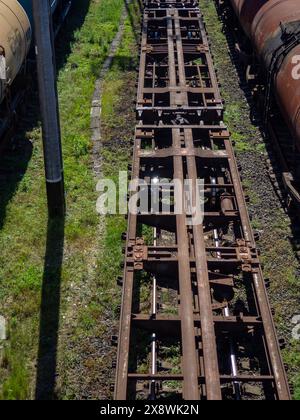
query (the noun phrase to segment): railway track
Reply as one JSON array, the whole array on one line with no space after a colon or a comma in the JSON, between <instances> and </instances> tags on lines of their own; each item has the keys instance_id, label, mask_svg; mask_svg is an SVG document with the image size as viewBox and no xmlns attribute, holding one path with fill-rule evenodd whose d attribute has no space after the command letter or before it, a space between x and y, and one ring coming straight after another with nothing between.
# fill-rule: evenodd
<instances>
[{"instance_id":1,"label":"railway track","mask_svg":"<svg viewBox=\"0 0 300 420\"><path fill-rule=\"evenodd\" d=\"M223 105L203 20L197 3L192 0L146 0L144 4L137 101L137 117L133 153L132 178L142 180L148 196L154 188L158 192L156 206L149 205L148 211L129 213L126 237L122 303L118 347L115 390L115 400L131 399L238 400L289 400L290 394L267 295L254 234L251 228L230 135L223 121ZM186 208L177 213L175 204L174 179L183 184L189 179L192 192L192 205L195 205L196 189L200 178L203 182L204 207L202 223L195 223ZM164 209L163 192L170 188L169 212Z\"/></svg>"}]
</instances>

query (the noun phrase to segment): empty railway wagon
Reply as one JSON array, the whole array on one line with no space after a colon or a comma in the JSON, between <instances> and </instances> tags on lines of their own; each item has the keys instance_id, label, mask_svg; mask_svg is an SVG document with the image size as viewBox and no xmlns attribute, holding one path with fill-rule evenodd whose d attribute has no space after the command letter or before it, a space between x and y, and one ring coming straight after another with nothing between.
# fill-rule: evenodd
<instances>
[{"instance_id":1,"label":"empty railway wagon","mask_svg":"<svg viewBox=\"0 0 300 420\"><path fill-rule=\"evenodd\" d=\"M32 44L33 34L32 0L0 0L0 94L1 117L2 121L11 106L12 99L11 86L23 68L28 54ZM68 12L71 5L71 0L50 0L50 6L53 19L54 33L56 34ZM8 104L2 104L6 98Z\"/></svg>"}]
</instances>

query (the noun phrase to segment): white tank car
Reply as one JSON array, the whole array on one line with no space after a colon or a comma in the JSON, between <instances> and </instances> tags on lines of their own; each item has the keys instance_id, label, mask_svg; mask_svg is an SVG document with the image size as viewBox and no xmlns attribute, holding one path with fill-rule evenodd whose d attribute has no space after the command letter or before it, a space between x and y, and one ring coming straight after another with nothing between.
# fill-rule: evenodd
<instances>
[{"instance_id":1,"label":"white tank car","mask_svg":"<svg viewBox=\"0 0 300 420\"><path fill-rule=\"evenodd\" d=\"M0 104L4 98L7 87L11 85L19 72L24 62L31 45L32 31L30 22L25 11L17 0L0 0Z\"/></svg>"}]
</instances>

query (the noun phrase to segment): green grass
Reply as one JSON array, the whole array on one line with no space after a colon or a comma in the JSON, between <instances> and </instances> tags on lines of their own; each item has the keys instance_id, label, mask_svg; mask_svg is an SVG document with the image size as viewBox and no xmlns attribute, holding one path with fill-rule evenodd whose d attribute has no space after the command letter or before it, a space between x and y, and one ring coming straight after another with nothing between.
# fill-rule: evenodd
<instances>
[{"instance_id":1,"label":"green grass","mask_svg":"<svg viewBox=\"0 0 300 420\"><path fill-rule=\"evenodd\" d=\"M129 162L131 162L131 149L130 142L135 123L134 107L132 102L135 96L135 91L134 84L136 76L135 70L137 63L137 50L134 41L132 28L128 19L126 22L123 39L117 53L111 69L105 79L102 106L103 148L102 152L103 160L103 172L104 176L113 180L118 184L119 171L126 171ZM122 245L121 236L122 232L126 231L127 223L123 215L111 215L106 217L106 234L99 269L101 273L102 281L110 283L111 277L116 278L120 271L120 263L122 259ZM135 16L139 17L137 11ZM127 99L131 97L131 101Z\"/></svg>"},{"instance_id":2,"label":"green grass","mask_svg":"<svg viewBox=\"0 0 300 420\"><path fill-rule=\"evenodd\" d=\"M299 402L300 398L300 375L297 375L297 376L294 382L294 400L298 400Z\"/></svg>"},{"instance_id":3,"label":"green grass","mask_svg":"<svg viewBox=\"0 0 300 420\"><path fill-rule=\"evenodd\" d=\"M277 297L272 304L275 311L275 321L278 333L280 337L286 337L287 346L283 353L283 358L288 370L289 381L293 386L293 398L299 400L300 396L300 342L291 339L291 332L294 327L291 323L291 320L297 313L299 298L299 284L298 265L292 250L287 248L287 240L285 237L288 221L285 219L277 218L274 222L271 230L273 237L276 237L276 246L268 239L262 243L264 253L261 258L264 265L264 271L265 277L271 279L270 295Z\"/></svg>"},{"instance_id":4,"label":"green grass","mask_svg":"<svg viewBox=\"0 0 300 420\"><path fill-rule=\"evenodd\" d=\"M10 182L0 186L10 196L2 220L3 227L0 233L0 301L1 313L9 322L9 338L5 344L0 371L0 399L29 399L34 397L39 330L42 285L44 281L50 282L47 290L51 297L51 288L59 287L57 301L60 307L60 324L58 350L58 370L63 371L79 358L77 354L61 354L67 336L74 333L74 341L82 331L94 333L96 322L100 315L99 309L87 291L103 283L96 263L99 257L98 229L99 218L95 210L97 196L95 190L96 182L94 178L91 161L90 118L90 106L96 78L118 28L124 2L120 0L91 0L86 16L81 13L88 3L84 0L77 0L64 35L68 39L59 41L59 54L63 54L70 40L71 50L64 59L61 55L58 61L64 63L59 72L58 82L67 200L67 216L65 222L62 266L58 268L61 249L48 249L47 266L45 266L46 240L48 227L45 192L41 136L39 124L25 134L23 141L28 147L32 142L33 152L24 176L13 190ZM114 240L109 224L105 247L115 249L110 254L110 262L114 263L120 241ZM17 171L27 167L21 152L10 158L8 164ZM49 314L41 339L46 342L47 330L51 332L55 325ZM58 394L58 398L65 398L68 393L68 384L64 378L64 388ZM117 270L111 270L107 267L107 279L111 283ZM55 223L51 227L52 235L56 236ZM77 325L75 329L70 331L69 323ZM54 301L50 299L51 313ZM125 46L121 53L128 54ZM98 336L103 332L99 327ZM131 29L127 23L127 33ZM72 36L73 27L77 27Z\"/></svg>"},{"instance_id":5,"label":"green grass","mask_svg":"<svg viewBox=\"0 0 300 420\"><path fill-rule=\"evenodd\" d=\"M68 347L63 353L64 363L73 366L79 360L85 366L87 377L85 381L88 387L91 382L99 383L99 372L103 371L110 372L103 380L102 391L106 398L111 395L109 388L109 380L111 380L111 354L107 359L101 355L95 356L93 343L86 344L83 339L98 338L103 341L109 341L113 329L118 325L121 291L116 284L116 278L122 273L120 264L123 259L121 233L126 231L127 223L123 215L108 215L101 219L101 235L98 239L97 243L99 251L95 259L95 281L89 291L90 297L89 304L80 310L73 335L70 339ZM134 31L128 18L125 23L124 34L120 46L117 50L112 66L106 77L103 85L102 106L102 118L101 116L103 146L101 151L103 177L114 180L118 185L118 178L119 170L126 170L129 161L131 161L130 142L135 122L135 116L132 102L135 96L135 85L137 58L137 47L134 40ZM68 386L64 398L69 399L78 398L78 384ZM136 25L139 15L135 1L130 7L130 12L137 18ZM65 388L69 381L67 372L63 375L61 388ZM95 392L95 397L99 398L99 388ZM103 323L103 319L110 320ZM88 355L84 354L86 348Z\"/></svg>"}]
</instances>

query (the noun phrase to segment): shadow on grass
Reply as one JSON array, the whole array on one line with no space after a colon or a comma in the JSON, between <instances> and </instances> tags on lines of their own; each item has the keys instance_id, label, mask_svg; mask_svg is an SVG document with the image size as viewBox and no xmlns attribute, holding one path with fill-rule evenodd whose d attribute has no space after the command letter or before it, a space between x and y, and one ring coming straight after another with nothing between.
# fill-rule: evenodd
<instances>
[{"instance_id":1,"label":"shadow on grass","mask_svg":"<svg viewBox=\"0 0 300 420\"><path fill-rule=\"evenodd\" d=\"M3 227L5 222L7 205L15 194L27 170L29 162L31 158L33 150L33 146L30 140L26 137L26 133L32 130L36 126L37 121L32 122L30 116L27 121L22 121L22 126L19 126L13 138L7 141L5 147L0 154L0 231ZM31 104L27 106L28 116L31 112L32 116L37 109L37 98L33 98Z\"/></svg>"},{"instance_id":2,"label":"shadow on grass","mask_svg":"<svg viewBox=\"0 0 300 420\"><path fill-rule=\"evenodd\" d=\"M65 220L63 219L49 219L48 223L44 270L42 289L42 297L40 315L40 322L39 345L37 365L37 370L35 398L39 400L53 400L57 399L55 392L56 376L57 352L60 306L61 273L64 249L64 228Z\"/></svg>"},{"instance_id":3,"label":"shadow on grass","mask_svg":"<svg viewBox=\"0 0 300 420\"><path fill-rule=\"evenodd\" d=\"M60 311L61 276L64 250L64 240L65 218L59 219L48 220L47 237L43 280L41 301L39 343L35 396L35 400L54 400L58 399L55 389L56 383L57 355L58 338ZM90 0L74 0L72 9L66 25L61 31L56 44L56 50L57 72L64 66L71 51L71 47L76 32L83 24L90 5Z\"/></svg>"}]
</instances>

